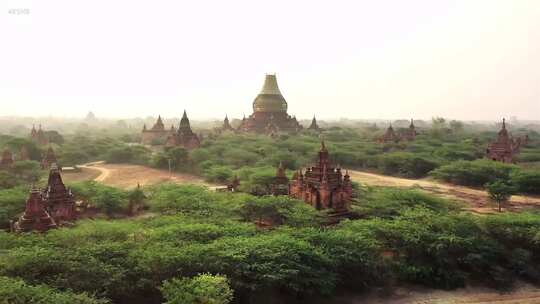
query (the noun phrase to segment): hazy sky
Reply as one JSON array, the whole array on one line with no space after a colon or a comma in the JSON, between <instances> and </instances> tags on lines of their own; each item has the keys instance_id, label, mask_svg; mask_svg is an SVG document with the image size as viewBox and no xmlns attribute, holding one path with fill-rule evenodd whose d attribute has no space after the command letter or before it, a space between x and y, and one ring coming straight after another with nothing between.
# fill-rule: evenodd
<instances>
[{"instance_id":1,"label":"hazy sky","mask_svg":"<svg viewBox=\"0 0 540 304\"><path fill-rule=\"evenodd\" d=\"M393 1L233 0L162 1L110 0L0 0L0 115L36 115L83 116L90 110L103 117L125 117L155 115L180 116L184 108L192 118L239 117L252 111L251 103L261 88L265 73L276 73L281 90L289 104L289 112L305 119L316 113L319 118L427 118L438 116L461 119L496 119L513 116L523 119L540 119L540 0ZM15 14L9 9L29 9Z\"/></svg>"}]
</instances>

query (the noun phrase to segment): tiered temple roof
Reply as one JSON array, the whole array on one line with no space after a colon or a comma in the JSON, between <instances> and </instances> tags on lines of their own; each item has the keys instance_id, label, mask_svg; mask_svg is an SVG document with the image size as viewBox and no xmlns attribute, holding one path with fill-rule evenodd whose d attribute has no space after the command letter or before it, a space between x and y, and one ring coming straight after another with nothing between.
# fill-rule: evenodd
<instances>
[{"instance_id":1,"label":"tiered temple roof","mask_svg":"<svg viewBox=\"0 0 540 304\"><path fill-rule=\"evenodd\" d=\"M30 135L31 140L35 142L36 144L41 145L48 145L49 143L49 141L45 133L42 128L41 123L38 130L35 129L35 125L32 126L32 129Z\"/></svg>"},{"instance_id":2,"label":"tiered temple roof","mask_svg":"<svg viewBox=\"0 0 540 304\"><path fill-rule=\"evenodd\" d=\"M314 116L310 125L308 128L310 130L319 131L320 129L320 128L317 123L315 115Z\"/></svg>"},{"instance_id":3,"label":"tiered temple roof","mask_svg":"<svg viewBox=\"0 0 540 304\"><path fill-rule=\"evenodd\" d=\"M519 153L520 148L521 144L521 139L515 141L509 134L506 128L506 123L503 117L502 127L498 134L496 141L489 144L486 150L486 157L492 160L507 163L512 163L515 155Z\"/></svg>"},{"instance_id":4,"label":"tiered temple roof","mask_svg":"<svg viewBox=\"0 0 540 304\"><path fill-rule=\"evenodd\" d=\"M253 114L248 117L243 119L241 124L238 129L242 131L262 133L289 132L294 132L299 131L302 127L295 118L287 114L287 103L280 91L277 82L276 75L268 75L267 73L263 87L260 93L258 94L253 103Z\"/></svg>"},{"instance_id":5,"label":"tiered temple roof","mask_svg":"<svg viewBox=\"0 0 540 304\"><path fill-rule=\"evenodd\" d=\"M55 219L57 223L65 221L72 221L76 219L75 200L74 196L69 188L64 185L59 169L56 164L52 164L49 174L47 187L43 193L46 203L46 207L50 215Z\"/></svg>"},{"instance_id":6,"label":"tiered temple roof","mask_svg":"<svg viewBox=\"0 0 540 304\"><path fill-rule=\"evenodd\" d=\"M235 131L235 130L231 125L229 121L228 116L226 115L224 120L223 125L221 128L221 130L222 132L227 131Z\"/></svg>"},{"instance_id":7,"label":"tiered temple roof","mask_svg":"<svg viewBox=\"0 0 540 304\"><path fill-rule=\"evenodd\" d=\"M398 142L400 139L395 132L392 126L392 124L390 124L383 136L378 140L379 143L383 143Z\"/></svg>"},{"instance_id":8,"label":"tiered temple roof","mask_svg":"<svg viewBox=\"0 0 540 304\"><path fill-rule=\"evenodd\" d=\"M45 207L46 203L42 196L41 190L32 187L29 197L26 202L25 212L18 220L14 225L15 231L22 232L36 231L43 232L57 227L56 223L46 210Z\"/></svg>"},{"instance_id":9,"label":"tiered temple roof","mask_svg":"<svg viewBox=\"0 0 540 304\"><path fill-rule=\"evenodd\" d=\"M41 162L41 168L44 169L50 169L52 164L57 164L57 159L53 149L51 148L53 147L49 147L46 153Z\"/></svg>"},{"instance_id":10,"label":"tiered temple roof","mask_svg":"<svg viewBox=\"0 0 540 304\"><path fill-rule=\"evenodd\" d=\"M14 229L19 232L36 231L42 232L54 228L66 222L71 222L77 219L75 204L75 198L70 189L65 186L62 180L60 172L56 164L52 164L49 174L48 181L46 188L42 191L33 186L26 204L26 209L24 213L14 225Z\"/></svg>"},{"instance_id":11,"label":"tiered temple roof","mask_svg":"<svg viewBox=\"0 0 540 304\"><path fill-rule=\"evenodd\" d=\"M300 171L295 173L289 187L289 196L303 200L318 209L333 209L337 211L346 211L349 209L352 196L352 185L348 173L343 175L340 167L334 168L330 162L328 150L326 149L324 141L322 140L317 162L303 173Z\"/></svg>"},{"instance_id":12,"label":"tiered temple roof","mask_svg":"<svg viewBox=\"0 0 540 304\"><path fill-rule=\"evenodd\" d=\"M192 131L188 117L185 109L178 129L175 133L170 135L166 141L166 145L171 147L174 146L179 146L183 147L187 149L194 149L200 147L200 141L198 136Z\"/></svg>"},{"instance_id":13,"label":"tiered temple roof","mask_svg":"<svg viewBox=\"0 0 540 304\"><path fill-rule=\"evenodd\" d=\"M273 195L288 195L289 193L288 184L289 186L289 180L287 176L286 177L285 169L282 162L281 161L276 171L276 175L273 182L271 187L271 191Z\"/></svg>"},{"instance_id":14,"label":"tiered temple roof","mask_svg":"<svg viewBox=\"0 0 540 304\"><path fill-rule=\"evenodd\" d=\"M171 127L171 130L166 130L162 119L160 115L159 115L157 120L155 124L153 125L151 129L147 129L146 125L143 126L142 134L141 139L141 143L146 145L159 144L164 144L168 137L175 132L174 127L175 126Z\"/></svg>"},{"instance_id":15,"label":"tiered temple roof","mask_svg":"<svg viewBox=\"0 0 540 304\"><path fill-rule=\"evenodd\" d=\"M396 132L393 127L391 123L390 124L383 136L380 137L377 141L380 143L396 143L402 141L412 141L416 138L417 132L412 118L410 124L408 128L400 131L401 132Z\"/></svg>"},{"instance_id":16,"label":"tiered temple roof","mask_svg":"<svg viewBox=\"0 0 540 304\"><path fill-rule=\"evenodd\" d=\"M3 168L7 168L14 164L13 163L14 161L12 152L7 147L2 153L0 160L0 167Z\"/></svg>"}]
</instances>

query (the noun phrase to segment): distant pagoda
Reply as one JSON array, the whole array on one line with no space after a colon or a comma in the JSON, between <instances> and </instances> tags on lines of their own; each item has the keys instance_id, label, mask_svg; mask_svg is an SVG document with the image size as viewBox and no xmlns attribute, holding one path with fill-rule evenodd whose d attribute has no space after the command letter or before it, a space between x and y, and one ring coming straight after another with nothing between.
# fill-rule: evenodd
<instances>
[{"instance_id":1,"label":"distant pagoda","mask_svg":"<svg viewBox=\"0 0 540 304\"><path fill-rule=\"evenodd\" d=\"M151 129L147 129L145 124L143 127L141 138L141 143L147 145L164 144L169 136L175 133L175 129L172 125L170 130L166 130L164 124L160 115L159 115L157 120L155 124L153 125Z\"/></svg>"},{"instance_id":2,"label":"distant pagoda","mask_svg":"<svg viewBox=\"0 0 540 304\"><path fill-rule=\"evenodd\" d=\"M302 127L295 118L287 114L287 102L280 92L275 74L267 74L265 80L262 90L255 99L253 103L253 113L247 118L244 117L241 124L238 128L239 131L273 134L277 132L294 132L299 131Z\"/></svg>"},{"instance_id":3,"label":"distant pagoda","mask_svg":"<svg viewBox=\"0 0 540 304\"><path fill-rule=\"evenodd\" d=\"M416 129L414 125L413 119L411 119L410 122L409 128L405 130L401 133L401 139L404 140L412 141L415 140L417 134Z\"/></svg>"},{"instance_id":4,"label":"distant pagoda","mask_svg":"<svg viewBox=\"0 0 540 304\"><path fill-rule=\"evenodd\" d=\"M53 147L49 147L44 157L42 158L41 163L41 167L43 170L47 170L50 169L52 164L57 164L57 159L53 149L51 148Z\"/></svg>"},{"instance_id":5,"label":"distant pagoda","mask_svg":"<svg viewBox=\"0 0 540 304\"><path fill-rule=\"evenodd\" d=\"M522 140L521 138L514 140L509 134L506 128L506 123L504 117L503 119L502 126L495 141L489 144L486 150L486 157L489 159L506 163L513 163L515 155L517 155L520 151ZM524 142L528 141L528 137L525 137Z\"/></svg>"},{"instance_id":6,"label":"distant pagoda","mask_svg":"<svg viewBox=\"0 0 540 304\"><path fill-rule=\"evenodd\" d=\"M282 163L281 161L277 169L275 178L271 185L271 193L274 195L288 195L289 193L289 180L287 176L286 177L285 169Z\"/></svg>"},{"instance_id":7,"label":"distant pagoda","mask_svg":"<svg viewBox=\"0 0 540 304\"><path fill-rule=\"evenodd\" d=\"M308 126L308 130L316 131L320 131L321 129L318 125L316 119L315 115L314 115L311 123L309 127Z\"/></svg>"},{"instance_id":8,"label":"distant pagoda","mask_svg":"<svg viewBox=\"0 0 540 304\"><path fill-rule=\"evenodd\" d=\"M393 128L391 122L390 124L386 131L381 138L378 139L378 142L381 143L389 143L393 142L395 143L399 142L400 138L397 135Z\"/></svg>"},{"instance_id":9,"label":"distant pagoda","mask_svg":"<svg viewBox=\"0 0 540 304\"><path fill-rule=\"evenodd\" d=\"M166 146L171 147L179 146L189 150L194 149L200 147L200 140L198 136L193 132L191 128L190 123L185 110L182 116L178 130L167 138Z\"/></svg>"},{"instance_id":10,"label":"distant pagoda","mask_svg":"<svg viewBox=\"0 0 540 304\"><path fill-rule=\"evenodd\" d=\"M224 119L223 124L219 131L224 132L229 131L234 132L235 130L231 125L227 115L226 115Z\"/></svg>"},{"instance_id":11,"label":"distant pagoda","mask_svg":"<svg viewBox=\"0 0 540 304\"><path fill-rule=\"evenodd\" d=\"M30 139L38 145L43 145L41 146L47 145L49 144L49 140L46 135L40 123L38 131L37 129L36 131L35 125L33 125L31 131L30 135Z\"/></svg>"},{"instance_id":12,"label":"distant pagoda","mask_svg":"<svg viewBox=\"0 0 540 304\"><path fill-rule=\"evenodd\" d=\"M413 120L411 118L409 127L405 129L399 129L398 132L395 131L391 123L390 124L385 133L381 137L377 139L377 142L382 143L397 143L401 141L414 141L416 137L417 133Z\"/></svg>"},{"instance_id":13,"label":"distant pagoda","mask_svg":"<svg viewBox=\"0 0 540 304\"><path fill-rule=\"evenodd\" d=\"M7 147L2 153L0 160L0 168L8 168L12 166L14 162L13 155L11 151Z\"/></svg>"}]
</instances>

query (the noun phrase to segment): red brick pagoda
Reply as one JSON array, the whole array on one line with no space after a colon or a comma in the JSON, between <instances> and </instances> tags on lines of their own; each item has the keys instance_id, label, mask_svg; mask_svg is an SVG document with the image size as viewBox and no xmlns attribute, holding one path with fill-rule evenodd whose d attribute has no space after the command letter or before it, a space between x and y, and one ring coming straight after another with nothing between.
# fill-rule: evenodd
<instances>
[{"instance_id":1,"label":"red brick pagoda","mask_svg":"<svg viewBox=\"0 0 540 304\"><path fill-rule=\"evenodd\" d=\"M271 193L274 195L288 195L289 193L289 180L287 176L286 175L282 162L280 162L279 166L276 172L276 175L273 182L271 186Z\"/></svg>"},{"instance_id":2,"label":"red brick pagoda","mask_svg":"<svg viewBox=\"0 0 540 304\"><path fill-rule=\"evenodd\" d=\"M379 143L397 143L401 141L414 141L417 134L418 134L414 125L413 119L412 118L410 124L407 129L403 129L399 130L401 132L396 132L392 126L392 124L390 124L386 131L377 141Z\"/></svg>"},{"instance_id":3,"label":"red brick pagoda","mask_svg":"<svg viewBox=\"0 0 540 304\"><path fill-rule=\"evenodd\" d=\"M54 220L45 209L45 202L43 198L42 194L40 190L32 187L29 197L26 202L26 206L24 214L22 215L14 225L14 230L18 232L26 232L35 231L44 232L50 229L56 228L57 226Z\"/></svg>"},{"instance_id":4,"label":"red brick pagoda","mask_svg":"<svg viewBox=\"0 0 540 304\"><path fill-rule=\"evenodd\" d=\"M8 168L12 166L14 162L13 155L11 151L7 148L2 152L2 154L0 160L0 168Z\"/></svg>"},{"instance_id":5,"label":"red brick pagoda","mask_svg":"<svg viewBox=\"0 0 540 304\"><path fill-rule=\"evenodd\" d=\"M76 219L75 199L70 189L65 186L62 180L59 169L56 164L52 164L49 174L47 188L44 190L43 195L45 202L46 209L58 224L67 221L72 221Z\"/></svg>"},{"instance_id":6,"label":"red brick pagoda","mask_svg":"<svg viewBox=\"0 0 540 304\"><path fill-rule=\"evenodd\" d=\"M506 163L512 163L515 155L519 153L521 142L520 137L517 142L510 136L506 128L505 118L503 118L502 126L498 134L497 140L489 144L486 150L486 157L489 159Z\"/></svg>"},{"instance_id":7,"label":"red brick pagoda","mask_svg":"<svg viewBox=\"0 0 540 304\"><path fill-rule=\"evenodd\" d=\"M57 163L57 159L53 149L51 148L53 147L49 147L46 153L41 162L41 169L46 170L50 168L52 164L56 164Z\"/></svg>"},{"instance_id":8,"label":"red brick pagoda","mask_svg":"<svg viewBox=\"0 0 540 304\"><path fill-rule=\"evenodd\" d=\"M308 130L316 131L320 131L321 129L318 125L316 120L315 116L314 116L310 125L308 128Z\"/></svg>"},{"instance_id":9,"label":"red brick pagoda","mask_svg":"<svg viewBox=\"0 0 540 304\"><path fill-rule=\"evenodd\" d=\"M14 230L18 232L38 231L43 232L50 229L55 228L64 223L73 221L77 218L75 202L75 198L70 189L66 187L62 180L59 169L56 164L52 164L48 179L47 187L42 191L33 186L26 204L26 209L24 213L13 226Z\"/></svg>"},{"instance_id":10,"label":"red brick pagoda","mask_svg":"<svg viewBox=\"0 0 540 304\"><path fill-rule=\"evenodd\" d=\"M175 129L173 125L170 130L166 130L163 122L161 116L158 116L157 122L153 125L151 129L147 129L145 124L143 127L141 139L141 143L147 145L160 144L164 144L169 136L175 134Z\"/></svg>"},{"instance_id":11,"label":"red brick pagoda","mask_svg":"<svg viewBox=\"0 0 540 304\"><path fill-rule=\"evenodd\" d=\"M200 147L200 142L199 137L191 130L190 123L185 110L182 116L178 130L173 134L168 137L166 142L166 146L171 147L179 146L189 150L194 149Z\"/></svg>"},{"instance_id":12,"label":"red brick pagoda","mask_svg":"<svg viewBox=\"0 0 540 304\"><path fill-rule=\"evenodd\" d=\"M49 143L49 141L47 137L40 124L38 130L35 129L35 125L32 126L32 129L30 135L31 140L37 144L42 146L50 144Z\"/></svg>"},{"instance_id":13,"label":"red brick pagoda","mask_svg":"<svg viewBox=\"0 0 540 304\"><path fill-rule=\"evenodd\" d=\"M396 143L400 141L400 139L397 135L392 126L392 124L390 124L383 136L377 141L380 143Z\"/></svg>"},{"instance_id":14,"label":"red brick pagoda","mask_svg":"<svg viewBox=\"0 0 540 304\"><path fill-rule=\"evenodd\" d=\"M236 130L232 127L230 123L227 115L226 115L222 126L219 131L222 132L227 132L227 131L231 132L235 132Z\"/></svg>"},{"instance_id":15,"label":"red brick pagoda","mask_svg":"<svg viewBox=\"0 0 540 304\"><path fill-rule=\"evenodd\" d=\"M262 90L255 99L253 103L253 114L248 117L243 119L241 124L238 129L241 131L261 133L291 132L295 132L303 128L302 127L295 118L287 114L287 103L280 91L277 82L276 75L268 75L267 73Z\"/></svg>"},{"instance_id":16,"label":"red brick pagoda","mask_svg":"<svg viewBox=\"0 0 540 304\"><path fill-rule=\"evenodd\" d=\"M24 145L23 145L20 150L19 156L17 160L24 161L30 160L30 156L27 147Z\"/></svg>"},{"instance_id":17,"label":"red brick pagoda","mask_svg":"<svg viewBox=\"0 0 540 304\"><path fill-rule=\"evenodd\" d=\"M402 140L411 141L415 140L417 133L414 124L413 119L411 119L410 123L409 128L404 130L400 135Z\"/></svg>"},{"instance_id":18,"label":"red brick pagoda","mask_svg":"<svg viewBox=\"0 0 540 304\"><path fill-rule=\"evenodd\" d=\"M328 151L325 146L324 141L321 144L321 149L318 154L318 161L311 167L306 169L304 174L300 171L295 173L289 186L289 196L303 200L317 209L333 209L338 212L345 212L349 210L352 196L352 184L348 173L343 175L340 168L335 168L331 166Z\"/></svg>"}]
</instances>

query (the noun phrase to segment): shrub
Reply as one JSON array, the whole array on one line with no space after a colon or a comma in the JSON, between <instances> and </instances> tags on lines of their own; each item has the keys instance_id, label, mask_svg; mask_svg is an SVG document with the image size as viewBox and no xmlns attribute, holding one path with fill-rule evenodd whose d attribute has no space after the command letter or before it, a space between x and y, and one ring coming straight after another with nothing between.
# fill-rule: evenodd
<instances>
[{"instance_id":1,"label":"shrub","mask_svg":"<svg viewBox=\"0 0 540 304\"><path fill-rule=\"evenodd\" d=\"M412 153L398 152L383 154L378 159L378 167L384 174L418 178L425 176L429 172L438 166L438 164L431 160L417 156Z\"/></svg>"},{"instance_id":2,"label":"shrub","mask_svg":"<svg viewBox=\"0 0 540 304\"><path fill-rule=\"evenodd\" d=\"M466 161L459 161L446 165L440 167L432 171L430 174L434 177L441 180L457 184L469 186L481 186L487 183L497 180L510 181L510 174L518 168L517 166L483 159L484 160Z\"/></svg>"},{"instance_id":3,"label":"shrub","mask_svg":"<svg viewBox=\"0 0 540 304\"><path fill-rule=\"evenodd\" d=\"M515 171L511 176L511 180L513 185L515 185L518 191L524 193L536 194L540 194L540 171Z\"/></svg>"},{"instance_id":4,"label":"shrub","mask_svg":"<svg viewBox=\"0 0 540 304\"><path fill-rule=\"evenodd\" d=\"M164 282L163 286L160 288L164 296L167 301L166 304L227 304L231 302L233 298L233 292L226 277L219 275L201 274L193 278L172 279Z\"/></svg>"},{"instance_id":5,"label":"shrub","mask_svg":"<svg viewBox=\"0 0 540 304\"><path fill-rule=\"evenodd\" d=\"M44 285L40 285L32 286L19 279L13 279L5 277L0 277L0 303L13 304L42 304L46 303L65 304L70 304L74 303L81 304L104 304L109 303L109 301L101 300L91 297L84 293L78 294L67 291L61 292Z\"/></svg>"},{"instance_id":6,"label":"shrub","mask_svg":"<svg viewBox=\"0 0 540 304\"><path fill-rule=\"evenodd\" d=\"M24 211L25 207L25 202L27 195L26 189L22 188L13 188L15 189L0 190L0 229L9 227L9 221L15 219L16 216Z\"/></svg>"}]
</instances>

